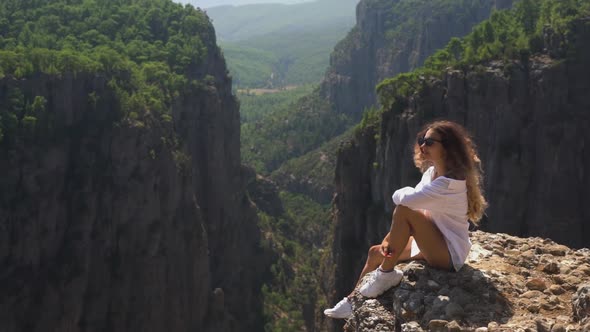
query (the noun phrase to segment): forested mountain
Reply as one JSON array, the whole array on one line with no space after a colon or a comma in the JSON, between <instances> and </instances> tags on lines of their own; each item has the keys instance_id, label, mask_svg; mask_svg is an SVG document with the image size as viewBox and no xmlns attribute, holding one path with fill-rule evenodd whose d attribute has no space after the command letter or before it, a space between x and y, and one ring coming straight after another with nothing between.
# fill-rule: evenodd
<instances>
[{"instance_id":1,"label":"forested mountain","mask_svg":"<svg viewBox=\"0 0 590 332\"><path fill-rule=\"evenodd\" d=\"M282 30L234 42L224 42L220 43L228 63L235 87L242 90L249 88L279 88L309 84L316 84L321 81L329 63L329 56L336 42L343 38L352 25L350 22L337 22L330 25L311 27L301 30Z\"/></svg>"},{"instance_id":2,"label":"forested mountain","mask_svg":"<svg viewBox=\"0 0 590 332\"><path fill-rule=\"evenodd\" d=\"M243 40L262 35L284 31L316 31L322 27L329 27L335 24L348 23L351 27L354 23L355 13L355 6L359 0L318 0L297 4L287 5L278 3L268 4L255 4L243 6L218 6L206 9L207 14L213 21L219 40L225 42Z\"/></svg>"},{"instance_id":3,"label":"forested mountain","mask_svg":"<svg viewBox=\"0 0 590 332\"><path fill-rule=\"evenodd\" d=\"M484 185L489 205L486 218L481 227L488 230L526 236L542 236L576 247L587 247L590 243L587 213L580 208L589 197L590 178L582 171L590 162L584 150L589 138L586 129L590 124L587 112L590 102L586 92L590 86L590 49L586 42L590 37L590 1L525 0L517 3L512 10L495 12L464 38L454 38L443 48L427 59L422 68L384 80L377 88L383 109L371 113L352 139L343 144L337 158L334 231L331 253L325 263L326 273L323 279L334 281L324 289L334 304L353 287L369 246L380 241L389 227L393 204L390 194L398 188L419 182L420 174L413 164L412 154L415 135L423 125L436 119L449 119L464 124L474 136L485 172ZM341 329L336 322L330 329L336 331Z\"/></svg>"},{"instance_id":4,"label":"forested mountain","mask_svg":"<svg viewBox=\"0 0 590 332\"><path fill-rule=\"evenodd\" d=\"M202 11L163 0L53 0L5 0L0 3L0 172L0 267L3 271L0 277L0 325L3 331L247 331L263 330L261 286L269 262L260 246L256 213L246 193L246 174L240 164L238 103L231 91L231 82L209 18Z\"/></svg>"},{"instance_id":5,"label":"forested mountain","mask_svg":"<svg viewBox=\"0 0 590 332\"><path fill-rule=\"evenodd\" d=\"M293 5L275 4L262 4L242 6L220 6L207 9L207 14L211 17L229 66L236 88L271 88L320 82L328 64L329 55L336 43L345 36L354 23L355 6L359 0L319 0L312 2Z\"/></svg>"},{"instance_id":6,"label":"forested mountain","mask_svg":"<svg viewBox=\"0 0 590 332\"><path fill-rule=\"evenodd\" d=\"M295 4L313 1L316 0L176 0L175 2L186 4L190 4L195 7L204 8L206 9L212 7L226 5L236 6L240 6L252 4L270 3L291 4Z\"/></svg>"},{"instance_id":7,"label":"forested mountain","mask_svg":"<svg viewBox=\"0 0 590 332\"><path fill-rule=\"evenodd\" d=\"M1 74L21 78L30 77L37 73L56 75L66 72L98 72L107 75L120 97L126 99L122 102L124 115L146 108L156 114L163 114L169 111L171 98L187 85L191 84L197 87L206 83L204 75L195 71L209 56L205 42L215 43L215 33L203 12L184 8L167 1L156 1L146 9L141 7L144 3L109 8L108 3L103 1L93 1L78 6L59 1L48 3L33 1L28 2L4 1L0 6L2 34L0 38ZM163 14L175 9L169 16ZM131 81L123 84L122 80Z\"/></svg>"}]
</instances>

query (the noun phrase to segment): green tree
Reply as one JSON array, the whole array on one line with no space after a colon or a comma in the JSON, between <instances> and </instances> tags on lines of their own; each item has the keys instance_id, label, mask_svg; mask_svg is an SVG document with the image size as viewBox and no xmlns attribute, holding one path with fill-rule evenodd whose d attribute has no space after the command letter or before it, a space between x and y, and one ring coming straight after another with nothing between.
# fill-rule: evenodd
<instances>
[{"instance_id":1,"label":"green tree","mask_svg":"<svg viewBox=\"0 0 590 332\"><path fill-rule=\"evenodd\" d=\"M484 25L483 40L487 43L493 43L495 39L495 35L494 28L491 22L489 20L484 23Z\"/></svg>"},{"instance_id":2,"label":"green tree","mask_svg":"<svg viewBox=\"0 0 590 332\"><path fill-rule=\"evenodd\" d=\"M457 61L461 60L461 56L464 50L464 48L462 42L459 38L455 37L453 37L449 42L447 49L452 56L455 61Z\"/></svg>"},{"instance_id":3,"label":"green tree","mask_svg":"<svg viewBox=\"0 0 590 332\"><path fill-rule=\"evenodd\" d=\"M37 119L36 117L27 115L28 116L24 116L21 122L23 129L24 132L27 138L33 138L35 134L35 130L37 125Z\"/></svg>"},{"instance_id":4,"label":"green tree","mask_svg":"<svg viewBox=\"0 0 590 332\"><path fill-rule=\"evenodd\" d=\"M522 0L516 4L516 16L518 21L527 35L533 34L536 30L536 25L539 18L540 12L539 2L531 0Z\"/></svg>"},{"instance_id":5,"label":"green tree","mask_svg":"<svg viewBox=\"0 0 590 332\"><path fill-rule=\"evenodd\" d=\"M39 114L45 111L45 109L47 101L45 97L41 96L35 96L35 97L31 106L32 114Z\"/></svg>"},{"instance_id":6,"label":"green tree","mask_svg":"<svg viewBox=\"0 0 590 332\"><path fill-rule=\"evenodd\" d=\"M1 127L3 132L3 136L4 138L9 137L14 137L18 129L18 119L15 113L7 112L3 113L0 119L1 123Z\"/></svg>"}]
</instances>

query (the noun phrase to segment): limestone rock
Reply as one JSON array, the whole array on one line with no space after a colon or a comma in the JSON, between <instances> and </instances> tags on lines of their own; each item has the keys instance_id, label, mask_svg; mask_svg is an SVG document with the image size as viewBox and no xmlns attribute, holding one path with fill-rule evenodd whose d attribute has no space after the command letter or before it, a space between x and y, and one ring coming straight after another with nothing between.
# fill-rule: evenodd
<instances>
[{"instance_id":1,"label":"limestone rock","mask_svg":"<svg viewBox=\"0 0 590 332\"><path fill-rule=\"evenodd\" d=\"M557 285L553 284L555 285L551 285L549 289L552 294L559 295L563 294L565 291L562 286Z\"/></svg>"},{"instance_id":2,"label":"limestone rock","mask_svg":"<svg viewBox=\"0 0 590 332\"><path fill-rule=\"evenodd\" d=\"M530 270L522 265L522 260L514 261L510 257L474 255L472 260L456 273L443 271L431 268L420 261L399 264L405 275L400 285L389 290L377 299L365 299L357 293L354 298L354 316L346 325L350 331L374 331L382 328L386 331L537 331L584 331L585 325L590 323L590 285L575 284L577 292L552 283L555 280L569 280L567 275L549 273L542 269ZM531 261L540 261L555 243L538 238L520 238L502 234L492 234L478 231L472 233L471 239L475 246L482 248L508 243L519 248L525 244L540 249L528 256ZM590 259L590 252L575 254L573 250L564 250L565 256L559 256L575 265Z\"/></svg>"},{"instance_id":3,"label":"limestone rock","mask_svg":"<svg viewBox=\"0 0 590 332\"><path fill-rule=\"evenodd\" d=\"M543 267L543 271L549 274L557 274L560 272L560 268L558 264L554 262L551 262Z\"/></svg>"},{"instance_id":4,"label":"limestone rock","mask_svg":"<svg viewBox=\"0 0 590 332\"><path fill-rule=\"evenodd\" d=\"M419 323L414 321L412 321L410 322L401 324L401 332L422 332L424 331L421 327Z\"/></svg>"},{"instance_id":5,"label":"limestone rock","mask_svg":"<svg viewBox=\"0 0 590 332\"><path fill-rule=\"evenodd\" d=\"M345 331L381 331L385 332L390 331L396 331L396 325L397 321L394 315L390 309L391 303L391 298L386 296L378 299L363 299L360 294L357 294L351 298L349 297L352 303L354 311L354 314L352 318L347 320L345 327L344 326Z\"/></svg>"},{"instance_id":6,"label":"limestone rock","mask_svg":"<svg viewBox=\"0 0 590 332\"><path fill-rule=\"evenodd\" d=\"M441 320L435 319L436 320L432 320L428 323L428 327L429 331L436 332L446 332L447 330L447 325L449 322L445 320Z\"/></svg>"},{"instance_id":7,"label":"limestone rock","mask_svg":"<svg viewBox=\"0 0 590 332\"><path fill-rule=\"evenodd\" d=\"M580 286L574 295L572 301L572 307L575 319L583 323L590 322L590 284L585 284Z\"/></svg>"},{"instance_id":8,"label":"limestone rock","mask_svg":"<svg viewBox=\"0 0 590 332\"><path fill-rule=\"evenodd\" d=\"M546 285L544 281L539 279L532 279L528 281L527 281L526 285L528 289L542 291L546 289Z\"/></svg>"}]
</instances>

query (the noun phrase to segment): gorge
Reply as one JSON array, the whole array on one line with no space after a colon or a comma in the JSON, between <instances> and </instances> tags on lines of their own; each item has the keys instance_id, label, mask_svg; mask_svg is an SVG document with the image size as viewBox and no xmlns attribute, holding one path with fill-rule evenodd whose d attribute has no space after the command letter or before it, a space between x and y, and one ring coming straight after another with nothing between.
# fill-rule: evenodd
<instances>
[{"instance_id":1,"label":"gorge","mask_svg":"<svg viewBox=\"0 0 590 332\"><path fill-rule=\"evenodd\" d=\"M584 208L590 192L588 141L590 70L590 5L587 0L546 0L517 2L539 5L528 11L516 6L509 14L497 10L513 8L517 1L405 0L361 0L357 8L357 24L331 55L331 65L318 89L300 99L288 116L254 124L251 130L261 132L265 123L277 125L267 134L277 154L262 162L272 174L260 175L242 163L239 104L212 23L204 11L165 0L80 1L58 0L52 2L7 0L0 4L0 189L0 325L4 331L201 331L341 330L345 322L326 320L320 311L340 300L353 286L369 246L380 241L389 226L392 210L391 193L401 186L417 184L420 174L411 161L415 133L426 123L443 117L464 124L473 135L484 164L486 196L491 204L475 238L485 254L472 259L456 280L417 263L406 268L406 288L394 289L383 298L358 305L400 301L413 290L422 311L386 304L385 316L348 322L347 329L371 330L370 322L387 320L393 312L407 326L427 329L433 319L447 319L444 328L454 320L432 299L470 292L469 303L458 301L461 307L479 301L496 310L492 319L460 316L455 320L465 328L540 328L571 325L579 329L585 317L582 291L574 295L590 272L587 248L590 244L589 212ZM540 303L519 302L521 286L535 276L548 285ZM492 295L485 298L473 284L484 279ZM551 318L538 323L526 317L550 312ZM574 296L582 299L576 309L568 308ZM496 296L514 304L495 302Z\"/></svg>"}]
</instances>

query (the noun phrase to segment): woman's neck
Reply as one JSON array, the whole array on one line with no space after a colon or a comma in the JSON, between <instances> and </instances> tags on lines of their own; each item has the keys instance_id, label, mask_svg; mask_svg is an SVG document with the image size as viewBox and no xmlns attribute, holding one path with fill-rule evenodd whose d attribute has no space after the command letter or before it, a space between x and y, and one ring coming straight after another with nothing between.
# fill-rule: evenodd
<instances>
[{"instance_id":1,"label":"woman's neck","mask_svg":"<svg viewBox=\"0 0 590 332\"><path fill-rule=\"evenodd\" d=\"M434 162L434 168L435 172L434 174L434 178L436 178L445 174L446 174L446 168L443 162L442 161L440 162Z\"/></svg>"}]
</instances>

